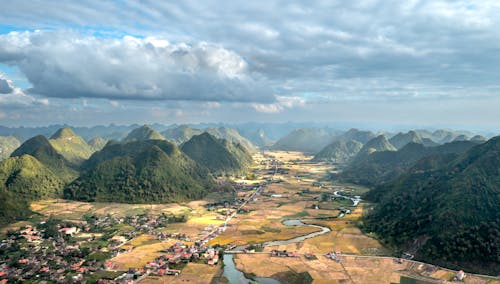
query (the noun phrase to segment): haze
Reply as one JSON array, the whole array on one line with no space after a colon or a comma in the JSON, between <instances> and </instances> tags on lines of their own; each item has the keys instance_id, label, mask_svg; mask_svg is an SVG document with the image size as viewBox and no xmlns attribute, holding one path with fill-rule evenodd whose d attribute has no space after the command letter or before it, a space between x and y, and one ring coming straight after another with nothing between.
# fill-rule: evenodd
<instances>
[{"instance_id":1,"label":"haze","mask_svg":"<svg viewBox=\"0 0 500 284\"><path fill-rule=\"evenodd\" d=\"M80 125L146 123L244 122L249 121L265 122L304 121L344 123L354 126L367 124L455 127L496 131L500 128L498 75L500 70L498 51L500 43L500 4L496 1L310 1L301 5L288 1L262 1L178 1L174 3L161 3L157 1L63 1L3 1L0 17L0 122L6 126L62 124Z\"/></svg>"}]
</instances>

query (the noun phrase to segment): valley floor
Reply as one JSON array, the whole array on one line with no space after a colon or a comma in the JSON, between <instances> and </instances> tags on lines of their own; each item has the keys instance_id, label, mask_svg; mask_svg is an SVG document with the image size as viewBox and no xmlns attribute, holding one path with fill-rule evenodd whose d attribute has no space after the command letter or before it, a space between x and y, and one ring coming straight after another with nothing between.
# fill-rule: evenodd
<instances>
[{"instance_id":1,"label":"valley floor","mask_svg":"<svg viewBox=\"0 0 500 284\"><path fill-rule=\"evenodd\" d=\"M351 200L335 196L332 192L339 191L350 198L367 192L367 188L351 185L336 185L325 179L329 171L335 170L333 166L309 162L310 157L294 152L266 152L256 154L253 169L256 177L254 181L238 180L245 189L237 191L238 197L249 202L241 205L238 215L235 209L227 211L224 206L207 206L213 200L197 201L181 204L146 205L73 202L64 200L52 200L33 203L31 208L43 216L54 215L61 219L81 223L84 215L112 216L118 219L133 215L154 215L166 214L187 216L187 222L175 222L159 228L142 230L121 244L122 252L109 260L108 271L125 271L130 268L142 269L179 241L187 245L206 239L211 246L219 245L234 250L244 250L248 253L233 255L237 269L254 277L270 277L285 283L293 283L301 273L307 272L312 279L312 283L418 283L450 283L457 272L444 269L427 264L390 257L392 252L377 241L359 230L360 217L370 205L362 202L354 206ZM222 275L223 271L221 265L209 265L198 262L188 262L179 276L165 276L151 275L140 278L140 283L223 283L228 281ZM286 240L312 233L320 229L307 226L286 226L282 222L291 219L298 219L307 224L314 224L329 228L330 232L295 243L276 246L262 247L258 245L269 241ZM500 283L500 279L468 275L464 283ZM287 257L277 257L270 255L273 250L292 252L297 256ZM129 224L117 224L115 235L122 234L121 228L131 229ZM163 233L183 237L169 238L159 238ZM28 224L24 222L11 225L10 230ZM331 252L334 257L324 256ZM258 184L266 184L259 189Z\"/></svg>"}]
</instances>

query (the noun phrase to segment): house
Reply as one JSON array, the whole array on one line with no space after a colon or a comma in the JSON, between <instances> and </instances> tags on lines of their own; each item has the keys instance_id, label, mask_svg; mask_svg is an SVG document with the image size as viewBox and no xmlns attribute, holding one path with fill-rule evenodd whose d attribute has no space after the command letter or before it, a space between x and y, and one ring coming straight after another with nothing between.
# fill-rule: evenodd
<instances>
[{"instance_id":1,"label":"house","mask_svg":"<svg viewBox=\"0 0 500 284\"><path fill-rule=\"evenodd\" d=\"M74 236L72 235L78 233L78 231L79 231L77 227L65 227L60 229L59 228L59 232L64 234L67 235Z\"/></svg>"},{"instance_id":2,"label":"house","mask_svg":"<svg viewBox=\"0 0 500 284\"><path fill-rule=\"evenodd\" d=\"M460 270L456 275L456 279L460 281L462 281L466 276L466 275L463 270Z\"/></svg>"},{"instance_id":3,"label":"house","mask_svg":"<svg viewBox=\"0 0 500 284\"><path fill-rule=\"evenodd\" d=\"M218 263L219 257L216 253L212 258L208 260L208 265L216 265Z\"/></svg>"}]
</instances>

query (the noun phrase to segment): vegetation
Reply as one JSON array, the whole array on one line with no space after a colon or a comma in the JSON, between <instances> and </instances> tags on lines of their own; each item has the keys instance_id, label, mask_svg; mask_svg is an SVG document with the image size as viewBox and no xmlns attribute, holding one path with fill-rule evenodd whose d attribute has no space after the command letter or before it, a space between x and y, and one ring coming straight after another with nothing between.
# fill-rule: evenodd
<instances>
[{"instance_id":1,"label":"vegetation","mask_svg":"<svg viewBox=\"0 0 500 284\"><path fill-rule=\"evenodd\" d=\"M0 136L0 161L5 159L9 157L14 150L20 146L20 141L16 138L12 136Z\"/></svg>"},{"instance_id":2,"label":"vegetation","mask_svg":"<svg viewBox=\"0 0 500 284\"><path fill-rule=\"evenodd\" d=\"M187 141L192 137L199 134L203 133L203 130L190 127L187 125L180 125L180 126L168 129L163 132L162 131L162 135L170 141L178 145L179 145Z\"/></svg>"},{"instance_id":3,"label":"vegetation","mask_svg":"<svg viewBox=\"0 0 500 284\"><path fill-rule=\"evenodd\" d=\"M164 137L154 129L147 125L144 125L131 131L123 140L123 142L143 141L150 140L165 140L165 137Z\"/></svg>"},{"instance_id":4,"label":"vegetation","mask_svg":"<svg viewBox=\"0 0 500 284\"><path fill-rule=\"evenodd\" d=\"M68 128L61 128L55 133L51 136L49 142L54 148L59 153L70 163L75 166L79 166L84 160L88 159L93 152L91 148L84 139L74 133L72 129Z\"/></svg>"},{"instance_id":5,"label":"vegetation","mask_svg":"<svg viewBox=\"0 0 500 284\"><path fill-rule=\"evenodd\" d=\"M110 143L99 152L95 154L81 166L84 171L80 177L66 188L64 196L69 199L85 201L120 202L127 203L153 203L181 201L202 198L214 186L206 169L198 165L173 144L169 142L160 140L149 140L120 144Z\"/></svg>"},{"instance_id":6,"label":"vegetation","mask_svg":"<svg viewBox=\"0 0 500 284\"><path fill-rule=\"evenodd\" d=\"M432 156L440 156L448 154L461 154L478 144L468 141L462 142L454 142L435 147L425 147L421 144L414 143L410 143L398 151L379 151L357 159L350 164L338 177L339 180L372 186L392 180L412 167L420 160L425 157ZM430 159L425 161L430 162L435 160ZM429 166L421 165L424 169Z\"/></svg>"},{"instance_id":7,"label":"vegetation","mask_svg":"<svg viewBox=\"0 0 500 284\"><path fill-rule=\"evenodd\" d=\"M301 128L293 131L284 137L279 140L271 147L273 150L296 151L300 151L308 153L316 153L318 152L334 140L334 136L332 132L325 129L311 128Z\"/></svg>"},{"instance_id":8,"label":"vegetation","mask_svg":"<svg viewBox=\"0 0 500 284\"><path fill-rule=\"evenodd\" d=\"M497 272L500 267L499 255L500 233L500 212L497 207L500 202L500 137L495 137L484 144L476 146L452 160L442 159L427 164L436 165L432 170L412 169L394 181L376 188L366 197L378 203L372 212L366 216L364 222L368 231L374 232L387 242L397 247L418 250L417 255L424 259L454 267L456 265L480 272Z\"/></svg>"},{"instance_id":9,"label":"vegetation","mask_svg":"<svg viewBox=\"0 0 500 284\"><path fill-rule=\"evenodd\" d=\"M227 140L216 138L206 132L199 135L194 136L188 141L181 146L182 151L199 164L209 169L213 173L217 174L230 173L238 173L246 169L252 161L251 155L247 152L245 148L239 144L235 145Z\"/></svg>"},{"instance_id":10,"label":"vegetation","mask_svg":"<svg viewBox=\"0 0 500 284\"><path fill-rule=\"evenodd\" d=\"M333 142L325 147L318 153L314 156L313 161L326 161L336 163L346 163L350 161L359 151L362 148L363 144L355 140L339 140Z\"/></svg>"},{"instance_id":11,"label":"vegetation","mask_svg":"<svg viewBox=\"0 0 500 284\"><path fill-rule=\"evenodd\" d=\"M384 135L380 135L372 139L365 144L363 146L359 151L355 158L355 160L359 160L375 152L380 151L395 151L397 150L387 139Z\"/></svg>"},{"instance_id":12,"label":"vegetation","mask_svg":"<svg viewBox=\"0 0 500 284\"><path fill-rule=\"evenodd\" d=\"M405 146L410 143L415 143L422 144L425 146L437 146L438 144L433 141L433 140L429 138L425 138L415 131L410 131L406 133L399 133L391 138L389 141L392 145L398 149L398 150L403 148Z\"/></svg>"},{"instance_id":13,"label":"vegetation","mask_svg":"<svg viewBox=\"0 0 500 284\"><path fill-rule=\"evenodd\" d=\"M70 167L69 163L52 145L44 136L38 135L26 141L17 149L12 153L11 157L16 157L25 155L29 155L35 158L61 179L66 182L74 180L78 175L77 171Z\"/></svg>"},{"instance_id":14,"label":"vegetation","mask_svg":"<svg viewBox=\"0 0 500 284\"><path fill-rule=\"evenodd\" d=\"M16 220L24 219L31 213L29 209L29 201L49 198L60 197L62 192L63 182L46 167L33 157L29 155L24 155L17 157L12 157L0 162L0 205L0 226Z\"/></svg>"},{"instance_id":15,"label":"vegetation","mask_svg":"<svg viewBox=\"0 0 500 284\"><path fill-rule=\"evenodd\" d=\"M90 140L89 140L88 144L94 152L100 151L106 144L108 142L100 137L95 137Z\"/></svg>"}]
</instances>

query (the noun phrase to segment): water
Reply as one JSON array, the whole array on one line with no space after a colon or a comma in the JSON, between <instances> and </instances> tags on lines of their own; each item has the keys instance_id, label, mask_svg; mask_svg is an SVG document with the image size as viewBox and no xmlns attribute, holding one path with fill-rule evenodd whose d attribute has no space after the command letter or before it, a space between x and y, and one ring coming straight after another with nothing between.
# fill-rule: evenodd
<instances>
[{"instance_id":1,"label":"water","mask_svg":"<svg viewBox=\"0 0 500 284\"><path fill-rule=\"evenodd\" d=\"M321 226L305 224L299 220L292 219L294 220L286 220L282 223L287 226L307 226L321 229L321 231L316 232L306 235L294 238L288 240L276 241L271 241L263 243L263 246L267 247L270 246L276 246L290 244L300 242L306 239L311 238L327 233L331 231L329 228Z\"/></svg>"},{"instance_id":2,"label":"water","mask_svg":"<svg viewBox=\"0 0 500 284\"><path fill-rule=\"evenodd\" d=\"M238 283L246 284L253 283L253 280L247 279L241 271L237 270L234 262L232 254L225 254L223 258L224 266L224 271L223 276L229 280L229 284L230 283L240 284ZM282 284L276 280L271 278L259 277L255 277L255 281L259 283L266 284Z\"/></svg>"}]
</instances>

